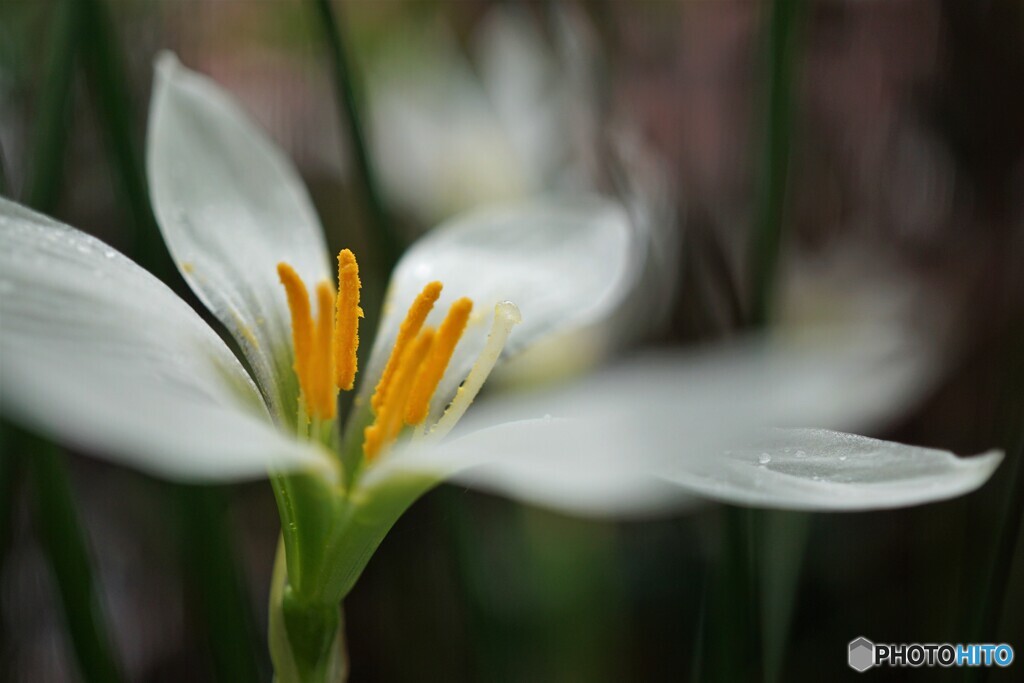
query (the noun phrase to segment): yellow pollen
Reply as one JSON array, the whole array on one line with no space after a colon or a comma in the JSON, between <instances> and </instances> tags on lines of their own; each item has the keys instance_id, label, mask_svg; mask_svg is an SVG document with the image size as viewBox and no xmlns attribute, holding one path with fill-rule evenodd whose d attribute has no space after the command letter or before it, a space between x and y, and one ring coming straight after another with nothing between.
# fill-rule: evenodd
<instances>
[{"instance_id":1,"label":"yellow pollen","mask_svg":"<svg viewBox=\"0 0 1024 683\"><path fill-rule=\"evenodd\" d=\"M364 431L364 454L368 462L376 458L382 450L397 437L402 425L402 420L412 387L419 370L434 343L435 331L431 328L425 328L408 347L397 362L393 382L387 398L375 412L375 422Z\"/></svg>"},{"instance_id":2,"label":"yellow pollen","mask_svg":"<svg viewBox=\"0 0 1024 683\"><path fill-rule=\"evenodd\" d=\"M356 259L351 250L345 249L338 254L338 273L339 289L336 302L336 312L334 334L334 348L335 380L338 387L347 391L353 388L358 365L357 354L359 343L358 330L359 318L363 317L363 312L359 304L361 286Z\"/></svg>"},{"instance_id":3,"label":"yellow pollen","mask_svg":"<svg viewBox=\"0 0 1024 683\"><path fill-rule=\"evenodd\" d=\"M334 316L335 293L331 284L325 280L317 285L318 318L316 324L315 351L315 363L310 370L311 394L316 398L307 402L312 404L310 413L324 420L332 420L335 416L337 404L337 391L334 381L335 373L332 337L335 325Z\"/></svg>"},{"instance_id":4,"label":"yellow pollen","mask_svg":"<svg viewBox=\"0 0 1024 683\"><path fill-rule=\"evenodd\" d=\"M420 368L410 393L404 418L407 425L420 425L427 417L430 401L442 378L456 347L466 328L473 304L469 298L462 298L453 303L439 329L429 355Z\"/></svg>"},{"instance_id":5,"label":"yellow pollen","mask_svg":"<svg viewBox=\"0 0 1024 683\"><path fill-rule=\"evenodd\" d=\"M427 317L440 295L442 287L441 283L436 281L427 284L411 305L405 318L400 327L395 344L371 399L371 405L378 414L386 401L390 385L398 369L399 364L405 351L417 337Z\"/></svg>"},{"instance_id":6,"label":"yellow pollen","mask_svg":"<svg viewBox=\"0 0 1024 683\"><path fill-rule=\"evenodd\" d=\"M302 280L291 266L281 261L277 267L279 278L285 290L291 315L294 352L294 367L307 408L312 401L310 390L310 372L312 368L314 352L313 325L308 292Z\"/></svg>"}]
</instances>

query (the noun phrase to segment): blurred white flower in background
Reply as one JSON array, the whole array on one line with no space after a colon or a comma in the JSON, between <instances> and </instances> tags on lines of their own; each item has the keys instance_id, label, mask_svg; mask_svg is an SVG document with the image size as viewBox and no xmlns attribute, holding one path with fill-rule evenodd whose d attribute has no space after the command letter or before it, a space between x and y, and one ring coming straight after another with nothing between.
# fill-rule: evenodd
<instances>
[{"instance_id":1,"label":"blurred white flower in background","mask_svg":"<svg viewBox=\"0 0 1024 683\"><path fill-rule=\"evenodd\" d=\"M590 171L580 162L584 144L593 144L592 105L573 84L523 8L499 8L491 11L480 23L472 37L476 57L472 62L463 52L451 30L442 22L398 28L381 57L369 66L367 79L372 129L372 146L388 200L424 225L431 225L457 212L483 204L519 198L543 191L593 188Z\"/></svg>"}]
</instances>

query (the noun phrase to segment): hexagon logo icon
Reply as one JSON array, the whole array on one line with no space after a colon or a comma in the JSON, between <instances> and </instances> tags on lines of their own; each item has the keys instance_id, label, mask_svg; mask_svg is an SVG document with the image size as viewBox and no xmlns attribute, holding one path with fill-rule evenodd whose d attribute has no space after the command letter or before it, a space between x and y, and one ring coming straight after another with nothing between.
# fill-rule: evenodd
<instances>
[{"instance_id":1,"label":"hexagon logo icon","mask_svg":"<svg viewBox=\"0 0 1024 683\"><path fill-rule=\"evenodd\" d=\"M870 641L863 637L859 637L849 643L848 650L848 663L851 668L859 672L863 672L870 668L874 665L874 644Z\"/></svg>"}]
</instances>

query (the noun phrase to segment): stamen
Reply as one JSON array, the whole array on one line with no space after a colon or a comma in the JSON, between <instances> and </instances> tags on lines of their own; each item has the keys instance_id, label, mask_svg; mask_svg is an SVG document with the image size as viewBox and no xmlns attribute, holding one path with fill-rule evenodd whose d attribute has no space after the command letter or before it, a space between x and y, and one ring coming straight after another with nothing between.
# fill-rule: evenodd
<instances>
[{"instance_id":1,"label":"stamen","mask_svg":"<svg viewBox=\"0 0 1024 683\"><path fill-rule=\"evenodd\" d=\"M421 424L427 417L430 401L442 378L457 345L465 330L473 304L469 298L462 298L453 303L439 329L429 356L419 370L411 391L405 415L405 424L414 425Z\"/></svg>"},{"instance_id":2,"label":"stamen","mask_svg":"<svg viewBox=\"0 0 1024 683\"><path fill-rule=\"evenodd\" d=\"M361 284L358 272L358 265L354 255L349 249L343 249L338 256L338 272L339 290L337 295L334 337L335 381L338 387L347 391L353 388L358 366L357 352L359 345L358 329L359 318L363 317L363 311L359 305Z\"/></svg>"},{"instance_id":3,"label":"stamen","mask_svg":"<svg viewBox=\"0 0 1024 683\"><path fill-rule=\"evenodd\" d=\"M397 437L402 425L402 419L413 383L424 360L434 343L435 331L431 328L425 328L398 361L391 390L386 401L377 409L374 423L364 431L364 453L368 463L376 458L384 447L388 445Z\"/></svg>"},{"instance_id":4,"label":"stamen","mask_svg":"<svg viewBox=\"0 0 1024 683\"><path fill-rule=\"evenodd\" d=\"M464 414L479 392L500 356L513 327L521 321L521 316L517 307L512 302L501 302L495 306L495 315L486 344L453 400L441 418L425 437L436 441L447 435Z\"/></svg>"},{"instance_id":5,"label":"stamen","mask_svg":"<svg viewBox=\"0 0 1024 683\"><path fill-rule=\"evenodd\" d=\"M405 318L400 327L395 344L371 399L371 405L375 411L379 412L387 399L388 390L403 354L419 333L426 318L440 295L442 287L441 283L436 281L427 284L411 305Z\"/></svg>"},{"instance_id":6,"label":"stamen","mask_svg":"<svg viewBox=\"0 0 1024 683\"><path fill-rule=\"evenodd\" d=\"M316 398L308 402L315 403L314 415L324 420L332 420L335 416L337 405L337 390L334 383L334 355L332 347L332 337L335 324L334 315L335 294L330 283L322 280L317 286L318 316L316 326L316 338L315 363L311 369L311 393Z\"/></svg>"},{"instance_id":7,"label":"stamen","mask_svg":"<svg viewBox=\"0 0 1024 683\"><path fill-rule=\"evenodd\" d=\"M307 404L311 402L309 394L309 376L314 354L313 337L313 325L308 292L302 280L291 266L281 261L277 267L279 278L285 289L291 316L294 353L294 368Z\"/></svg>"}]
</instances>

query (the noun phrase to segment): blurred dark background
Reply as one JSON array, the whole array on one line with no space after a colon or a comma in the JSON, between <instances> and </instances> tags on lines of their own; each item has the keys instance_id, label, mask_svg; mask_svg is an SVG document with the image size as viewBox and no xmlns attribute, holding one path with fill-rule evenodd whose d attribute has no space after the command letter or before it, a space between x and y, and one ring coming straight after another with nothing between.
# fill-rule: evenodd
<instances>
[{"instance_id":1,"label":"blurred dark background","mask_svg":"<svg viewBox=\"0 0 1024 683\"><path fill-rule=\"evenodd\" d=\"M783 532L767 552L790 558L795 583L760 577L776 655L765 679L813 681L856 676L846 665L846 643L861 634L877 642L1009 642L1024 656L1024 546L1020 536L1024 361L1024 5L1014 0L872 2L804 0L793 18L792 91L782 212L783 235L773 318L784 323L839 319L908 326L931 339L946 361L934 392L878 427L877 436L968 453L1003 447L1008 459L985 488L967 498L905 510L858 514L776 515ZM559 185L608 186L607 149L625 134L669 188L679 242L673 290L650 293L671 303L668 316L642 343L680 346L741 331L751 312L749 242L757 221L767 129L769 4L731 1L518 3L363 1L337 3L361 82L373 150L393 219L406 240L462 207ZM354 680L723 680L722 660L750 658L717 611L728 508L709 503L672 519L622 523L580 521L446 485L421 499L392 531L344 606ZM0 7L0 142L8 194L19 199L52 182L53 214L129 252L186 295L149 223L140 218L124 164L141 158L153 57L166 48L231 91L295 161L312 191L332 244L372 250L352 179L351 151L333 97L329 65L310 3L297 0L90 0L104 15L75 20L82 46L62 116L62 161L48 177L34 167L65 7L59 0L2 0ZM71 457L71 480L122 669L131 681L216 680L226 644L269 680L265 607L278 525L271 488L263 483L202 490L167 485L95 460ZM75 681L78 675L53 577L39 538L39 503L15 464L0 496L0 675L11 681ZM240 614L211 603L205 560L227 546L238 555L212 586L241 586ZM93 60L104 43L116 53L125 105L112 114ZM964 670L893 669L868 673L879 680L962 679ZM15 463L42 446L8 429L3 453ZM554 162L542 154L551 129L570 140ZM203 524L202 511L226 523L224 535ZM1019 678L1020 662L990 680Z\"/></svg>"}]
</instances>

